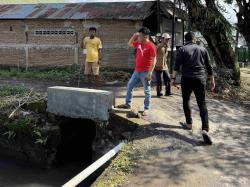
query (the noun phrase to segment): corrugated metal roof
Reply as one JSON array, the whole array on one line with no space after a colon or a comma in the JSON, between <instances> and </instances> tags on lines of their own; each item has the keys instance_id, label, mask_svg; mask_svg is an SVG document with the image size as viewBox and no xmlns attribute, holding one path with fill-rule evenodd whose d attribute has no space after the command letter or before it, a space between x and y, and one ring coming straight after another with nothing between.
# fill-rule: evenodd
<instances>
[{"instance_id":1,"label":"corrugated metal roof","mask_svg":"<svg viewBox=\"0 0 250 187\"><path fill-rule=\"evenodd\" d=\"M142 20L146 18L151 12L151 8L155 2L144 2L134 2L98 3L85 3L63 4L39 4L19 5L0 5L0 19L36 19L40 18L45 19L121 19L138 20Z\"/></svg>"}]
</instances>

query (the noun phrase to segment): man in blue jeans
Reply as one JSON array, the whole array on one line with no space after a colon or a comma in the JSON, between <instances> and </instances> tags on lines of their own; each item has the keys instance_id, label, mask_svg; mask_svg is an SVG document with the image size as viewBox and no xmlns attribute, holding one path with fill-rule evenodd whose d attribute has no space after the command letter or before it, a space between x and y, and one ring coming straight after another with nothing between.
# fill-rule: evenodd
<instances>
[{"instance_id":1,"label":"man in blue jeans","mask_svg":"<svg viewBox=\"0 0 250 187\"><path fill-rule=\"evenodd\" d=\"M131 78L128 83L127 88L127 94L125 104L123 105L117 106L121 108L131 109L131 105L132 101L134 87L139 83L141 82L143 84L145 97L144 104L144 110L142 114L144 116L148 115L148 110L150 109L151 93L151 89L150 82L151 84L152 75L156 62L156 48L154 44L149 40L150 31L147 27L142 27L138 32L138 33L133 34L128 43L129 48L130 47L134 47L136 50L136 65L135 70Z\"/></svg>"}]
</instances>

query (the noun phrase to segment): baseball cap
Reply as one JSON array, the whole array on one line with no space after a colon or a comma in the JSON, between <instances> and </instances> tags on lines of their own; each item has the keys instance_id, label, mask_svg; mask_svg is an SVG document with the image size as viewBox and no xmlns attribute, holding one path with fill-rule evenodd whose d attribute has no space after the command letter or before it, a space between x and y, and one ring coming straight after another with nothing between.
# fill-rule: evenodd
<instances>
[{"instance_id":1,"label":"baseball cap","mask_svg":"<svg viewBox=\"0 0 250 187\"><path fill-rule=\"evenodd\" d=\"M171 38L169 34L167 33L163 33L162 36L162 38L170 39Z\"/></svg>"},{"instance_id":2,"label":"baseball cap","mask_svg":"<svg viewBox=\"0 0 250 187\"><path fill-rule=\"evenodd\" d=\"M157 37L161 37L162 34L161 33L157 33L156 36Z\"/></svg>"}]
</instances>

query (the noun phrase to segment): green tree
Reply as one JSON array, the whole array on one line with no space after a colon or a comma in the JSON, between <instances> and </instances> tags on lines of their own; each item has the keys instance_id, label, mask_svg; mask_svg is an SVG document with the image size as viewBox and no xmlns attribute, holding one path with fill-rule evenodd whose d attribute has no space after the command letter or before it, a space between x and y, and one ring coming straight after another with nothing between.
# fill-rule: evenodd
<instances>
[{"instance_id":1,"label":"green tree","mask_svg":"<svg viewBox=\"0 0 250 187\"><path fill-rule=\"evenodd\" d=\"M187 9L189 18L188 18L191 28L200 32L206 40L210 49L211 49L214 57L215 58L217 75L224 80L231 84L236 85L240 85L240 69L237 62L235 53L233 49L231 44L232 30L232 26L225 18L220 11L218 5L215 0L207 0L203 3L199 0L183 0L184 3Z\"/></svg>"},{"instance_id":2,"label":"green tree","mask_svg":"<svg viewBox=\"0 0 250 187\"><path fill-rule=\"evenodd\" d=\"M236 12L237 20L238 18L237 27L238 31L242 34L245 39L248 46L249 48L250 46L250 1L244 0L225 0L223 1L229 4L233 4L237 7L237 11L235 8L234 11Z\"/></svg>"}]
</instances>

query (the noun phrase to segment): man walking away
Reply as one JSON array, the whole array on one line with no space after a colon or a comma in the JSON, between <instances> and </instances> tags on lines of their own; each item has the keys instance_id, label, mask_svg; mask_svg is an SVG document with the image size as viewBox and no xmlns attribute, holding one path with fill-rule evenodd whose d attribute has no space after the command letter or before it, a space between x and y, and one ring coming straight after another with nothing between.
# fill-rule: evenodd
<instances>
[{"instance_id":1,"label":"man walking away","mask_svg":"<svg viewBox=\"0 0 250 187\"><path fill-rule=\"evenodd\" d=\"M92 76L94 76L96 88L99 84L99 70L101 62L101 55L102 43L100 39L101 38L96 37L96 28L92 27L90 29L89 27L89 32L90 36L83 39L83 48L86 49L86 53L85 72L86 77L87 75L88 81L90 84L92 80Z\"/></svg>"},{"instance_id":2,"label":"man walking away","mask_svg":"<svg viewBox=\"0 0 250 187\"><path fill-rule=\"evenodd\" d=\"M168 60L168 50L167 52L169 40L171 38L168 33L164 33L162 36L161 43L160 42L157 46L157 62L155 68L157 84L156 90L157 88L157 96L160 97L163 95L162 92L162 74L165 85L165 94L166 96L170 96L171 94L171 80L170 75L168 71L167 58Z\"/></svg>"},{"instance_id":3,"label":"man walking away","mask_svg":"<svg viewBox=\"0 0 250 187\"><path fill-rule=\"evenodd\" d=\"M129 48L130 47L134 47L136 50L136 65L135 70L127 85L127 93L125 105L121 105L117 107L122 108L131 109L131 105L132 101L134 87L139 83L141 82L143 84L145 97L144 102L144 110L142 114L144 116L148 115L148 112L150 108L151 96L151 88L150 84L152 76L152 73L154 69L156 61L156 50L155 45L151 42L149 40L150 31L148 28L144 27L138 31L138 33L133 34L128 43Z\"/></svg>"},{"instance_id":4,"label":"man walking away","mask_svg":"<svg viewBox=\"0 0 250 187\"><path fill-rule=\"evenodd\" d=\"M206 79L207 81L206 71L207 71L210 89L213 90L215 87L215 83L213 75L213 71L211 66L209 62L209 55L207 50L203 47L197 45L195 36L193 32L188 32L185 36L186 44L178 50L173 75L173 84L175 84L176 76L178 72L182 66L182 76L181 83L183 102L183 107L186 119L186 123L182 124L188 129L192 129L192 125L193 121L192 121L190 105L189 104L191 93L194 92L200 112L200 115L202 123L202 134L205 144L211 145L212 143L211 137L208 135L209 127L208 112L205 99Z\"/></svg>"}]
</instances>

